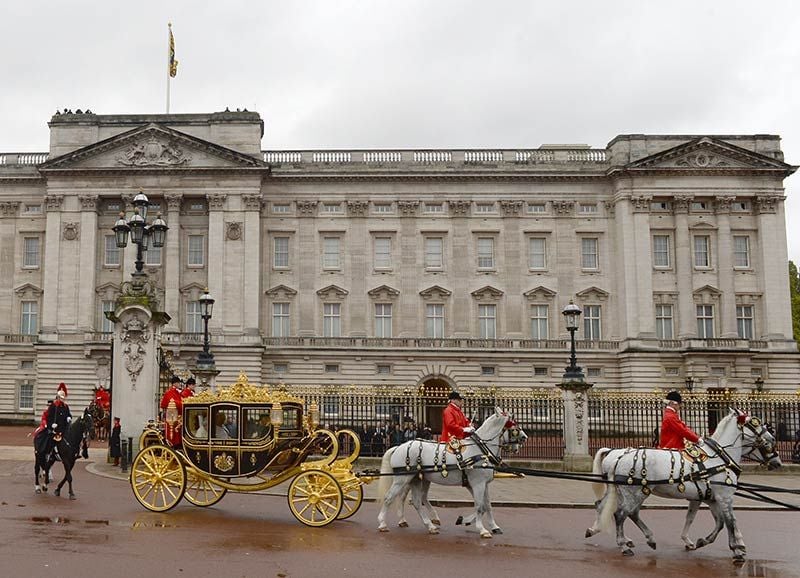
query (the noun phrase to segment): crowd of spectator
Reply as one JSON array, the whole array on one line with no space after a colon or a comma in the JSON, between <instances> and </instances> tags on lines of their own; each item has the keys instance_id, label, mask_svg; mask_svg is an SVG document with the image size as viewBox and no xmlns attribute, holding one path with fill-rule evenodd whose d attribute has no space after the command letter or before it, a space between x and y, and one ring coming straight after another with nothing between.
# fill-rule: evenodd
<instances>
[{"instance_id":1,"label":"crowd of spectator","mask_svg":"<svg viewBox=\"0 0 800 578\"><path fill-rule=\"evenodd\" d=\"M361 456L382 456L385 451L391 447L399 445L407 441L418 439L432 440L434 437L430 427L422 423L417 423L410 419L402 422L387 420L350 427L359 437L361 444Z\"/></svg>"}]
</instances>

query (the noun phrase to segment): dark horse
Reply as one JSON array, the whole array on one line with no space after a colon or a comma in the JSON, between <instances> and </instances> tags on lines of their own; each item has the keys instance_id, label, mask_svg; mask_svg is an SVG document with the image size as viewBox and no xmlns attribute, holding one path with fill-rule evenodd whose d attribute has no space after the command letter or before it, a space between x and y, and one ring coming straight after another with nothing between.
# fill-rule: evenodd
<instances>
[{"instance_id":1,"label":"dark horse","mask_svg":"<svg viewBox=\"0 0 800 578\"><path fill-rule=\"evenodd\" d=\"M89 406L89 411L92 417L94 424L94 428L91 434L91 439L96 439L100 441L107 441L110 428L110 417L108 411L94 401Z\"/></svg>"},{"instance_id":2,"label":"dark horse","mask_svg":"<svg viewBox=\"0 0 800 578\"><path fill-rule=\"evenodd\" d=\"M93 419L87 407L79 419L72 421L65 435L54 438L54 448L58 453L65 470L65 475L54 491L54 495L59 496L62 487L67 481L69 490L69 499L76 499L73 491L71 472L76 460L81 456L88 459L88 438L93 429ZM43 436L53 435L43 429L34 438L35 464L35 493L47 492L47 485L50 480L50 470L56 460L55 452L51 451L46 453L41 450L46 446ZM40 487L40 473L45 478Z\"/></svg>"}]
</instances>

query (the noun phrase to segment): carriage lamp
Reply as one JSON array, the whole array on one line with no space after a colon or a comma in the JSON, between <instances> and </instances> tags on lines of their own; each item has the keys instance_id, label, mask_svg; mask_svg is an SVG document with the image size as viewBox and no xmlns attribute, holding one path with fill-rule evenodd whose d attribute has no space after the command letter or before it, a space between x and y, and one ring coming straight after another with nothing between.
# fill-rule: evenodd
<instances>
[{"instance_id":1,"label":"carriage lamp","mask_svg":"<svg viewBox=\"0 0 800 578\"><path fill-rule=\"evenodd\" d=\"M584 381L584 375L581 367L577 365L575 339L575 332L578 330L579 318L582 312L580 308L571 299L569 303L562 312L565 317L566 327L570 333L571 341L571 346L570 361L563 376L565 381Z\"/></svg>"},{"instance_id":2,"label":"carriage lamp","mask_svg":"<svg viewBox=\"0 0 800 578\"><path fill-rule=\"evenodd\" d=\"M320 415L319 408L316 401L312 401L309 406L308 413L308 418L309 422L310 430L313 431L318 427Z\"/></svg>"},{"instance_id":3,"label":"carriage lamp","mask_svg":"<svg viewBox=\"0 0 800 578\"><path fill-rule=\"evenodd\" d=\"M283 411L282 406L280 402L273 402L270 412L270 420L273 425L275 434L277 436L278 431L283 424Z\"/></svg>"}]
</instances>

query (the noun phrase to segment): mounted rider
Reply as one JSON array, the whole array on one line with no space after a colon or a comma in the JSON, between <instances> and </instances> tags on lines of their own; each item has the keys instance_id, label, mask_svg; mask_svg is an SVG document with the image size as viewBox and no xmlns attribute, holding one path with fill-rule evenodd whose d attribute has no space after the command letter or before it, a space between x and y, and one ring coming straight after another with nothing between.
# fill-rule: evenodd
<instances>
[{"instance_id":1,"label":"mounted rider","mask_svg":"<svg viewBox=\"0 0 800 578\"><path fill-rule=\"evenodd\" d=\"M679 392L675 391L670 391L666 397L666 405L663 416L661 427L659 448L682 450L685 448L685 439L700 446L703 445L702 439L681 420L679 413L682 403L682 398Z\"/></svg>"},{"instance_id":2,"label":"mounted rider","mask_svg":"<svg viewBox=\"0 0 800 578\"><path fill-rule=\"evenodd\" d=\"M42 417L42 422L39 429L37 429L37 448L40 453L47 456L52 452L56 444L56 438L65 435L72 420L72 416L69 407L66 402L68 391L67 387L64 382L59 383L54 401L49 404Z\"/></svg>"},{"instance_id":3,"label":"mounted rider","mask_svg":"<svg viewBox=\"0 0 800 578\"><path fill-rule=\"evenodd\" d=\"M110 410L110 393L106 390L102 384L100 384L95 392L95 397L94 401L97 406L101 408L106 412Z\"/></svg>"},{"instance_id":4,"label":"mounted rider","mask_svg":"<svg viewBox=\"0 0 800 578\"><path fill-rule=\"evenodd\" d=\"M163 418L165 425L165 438L173 446L181 446L181 434L182 410L183 400L180 386L182 382L178 376L173 374L170 380L170 386L161 398L160 407L163 413Z\"/></svg>"},{"instance_id":5,"label":"mounted rider","mask_svg":"<svg viewBox=\"0 0 800 578\"><path fill-rule=\"evenodd\" d=\"M452 439L463 439L473 433L475 429L463 413L464 400L457 391L452 391L448 397L449 402L443 411L443 418L442 433L440 437L440 442L448 442Z\"/></svg>"}]
</instances>

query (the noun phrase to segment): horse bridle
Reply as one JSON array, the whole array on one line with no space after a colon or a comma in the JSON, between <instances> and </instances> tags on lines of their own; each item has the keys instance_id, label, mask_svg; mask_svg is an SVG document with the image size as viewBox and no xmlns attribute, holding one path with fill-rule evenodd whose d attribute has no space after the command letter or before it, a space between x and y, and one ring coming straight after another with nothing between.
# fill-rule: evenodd
<instances>
[{"instance_id":1,"label":"horse bridle","mask_svg":"<svg viewBox=\"0 0 800 578\"><path fill-rule=\"evenodd\" d=\"M761 459L757 459L760 463L765 464L779 455L772 443L764 439L764 432L770 433L768 429L758 417L745 417L745 420L739 422L739 426L742 431L742 436L744 440L744 428L750 430L755 436L753 444L747 452L742 454L745 457L754 457L750 455L757 450L761 453Z\"/></svg>"},{"instance_id":2,"label":"horse bridle","mask_svg":"<svg viewBox=\"0 0 800 578\"><path fill-rule=\"evenodd\" d=\"M505 450L512 446L521 444L522 430L512 418L508 417L503 429L495 436L486 440L480 438L476 435L474 436L479 445L483 444L488 441L496 439L499 441L499 449ZM501 439L507 430L508 432L508 442L503 443Z\"/></svg>"}]
</instances>

